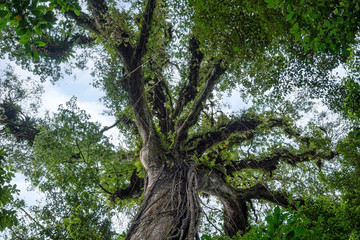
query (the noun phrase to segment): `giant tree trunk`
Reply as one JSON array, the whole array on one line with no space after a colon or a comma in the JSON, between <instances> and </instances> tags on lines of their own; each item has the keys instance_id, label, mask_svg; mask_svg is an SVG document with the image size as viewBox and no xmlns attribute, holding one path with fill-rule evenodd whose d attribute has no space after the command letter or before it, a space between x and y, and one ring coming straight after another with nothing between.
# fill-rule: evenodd
<instances>
[{"instance_id":1,"label":"giant tree trunk","mask_svg":"<svg viewBox=\"0 0 360 240\"><path fill-rule=\"evenodd\" d=\"M149 175L148 185L145 190L145 198L130 228L126 239L136 240L159 239L197 239L198 235L197 231L200 215L200 207L198 197L198 192L196 175L192 168L179 163L175 166L170 168L163 167L154 174Z\"/></svg>"}]
</instances>

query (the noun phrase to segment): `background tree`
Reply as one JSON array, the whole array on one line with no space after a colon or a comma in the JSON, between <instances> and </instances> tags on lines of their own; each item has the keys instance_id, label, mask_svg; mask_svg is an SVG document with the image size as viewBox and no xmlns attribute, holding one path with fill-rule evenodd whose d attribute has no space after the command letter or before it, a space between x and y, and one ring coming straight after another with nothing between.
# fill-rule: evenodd
<instances>
[{"instance_id":1,"label":"background tree","mask_svg":"<svg viewBox=\"0 0 360 240\"><path fill-rule=\"evenodd\" d=\"M4 137L27 143L28 154L14 156L14 164L30 178L33 184L48 194L48 204L43 210L33 209L37 217L26 229L22 225L14 232L28 236L35 230L38 236L52 238L115 238L116 234L110 230L108 219L111 214L106 202L111 202L114 209L121 210L134 204L140 204L124 239L199 239L198 228L201 218L200 195L217 197L223 205L223 229L227 236L245 233L252 222L251 210L256 211L252 201L264 201L284 207L299 207L298 201L314 193L328 195L332 193L323 182L316 182L323 163L329 160L337 161L341 152L336 150L331 125L317 126L313 123L303 127L298 121L311 110L311 98L325 96L335 106L343 106L334 93L340 91L347 94L330 72L353 53L347 49L356 43L358 7L351 2L334 2L334 7L347 16L338 16L333 7L324 7L326 3L315 3L321 14L309 13L303 1L160 1L152 0L121 3L113 1L56 1L4 1L0 4L1 50L10 59L41 77L55 81L61 78L61 63L67 63L69 67L85 68L90 56L96 54L100 60L95 62L94 85L107 93L104 102L117 120L112 126L101 128L100 124L90 122L88 115L77 107L75 97L57 112L42 119L28 117L10 93L11 82L2 86L8 90L1 101L1 132ZM243 99L251 99L253 105L249 109L237 112L225 111L221 103L222 93L231 91L235 86L240 88ZM330 38L321 45L310 21L320 21L330 13L331 25L336 33L326 30L318 35ZM103 133L116 126L127 139L127 147L114 147ZM347 31L346 38L336 45L332 36ZM60 208L58 200L62 197L66 206ZM293 93L295 100L289 101L289 93ZM274 213L280 216L279 208L275 208ZM326 172L332 167L324 164ZM4 83L11 75L5 76Z\"/></svg>"},{"instance_id":2,"label":"background tree","mask_svg":"<svg viewBox=\"0 0 360 240\"><path fill-rule=\"evenodd\" d=\"M14 175L13 170L11 165L6 164L5 159L6 155L4 147L0 151L0 191L1 195L0 202L1 209L0 210L0 215L1 219L0 224L0 231L2 231L6 228L10 228L18 223L18 220L16 216L16 211L12 208L11 203L14 199L14 195L19 191L16 189L16 185L11 185L10 182Z\"/></svg>"}]
</instances>

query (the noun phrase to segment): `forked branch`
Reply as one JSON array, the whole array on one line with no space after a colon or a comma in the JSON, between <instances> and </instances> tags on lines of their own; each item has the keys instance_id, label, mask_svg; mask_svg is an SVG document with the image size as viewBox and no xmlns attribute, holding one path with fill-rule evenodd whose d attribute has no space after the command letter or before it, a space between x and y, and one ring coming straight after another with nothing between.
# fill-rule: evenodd
<instances>
[{"instance_id":1,"label":"forked branch","mask_svg":"<svg viewBox=\"0 0 360 240\"><path fill-rule=\"evenodd\" d=\"M211 72L206 79L206 82L204 87L198 98L196 100L190 112L186 118L183 123L179 123L179 125L176 130L176 134L174 140L174 149L179 148L181 142L183 142L187 137L188 131L196 122L201 112L204 108L205 103L209 96L212 92L214 88L220 77L224 74L225 70L221 65L223 60L218 60L214 66Z\"/></svg>"},{"instance_id":2,"label":"forked branch","mask_svg":"<svg viewBox=\"0 0 360 240\"><path fill-rule=\"evenodd\" d=\"M119 24L114 24L115 21L113 20L105 1L103 0L88 0L88 4L90 8L96 24L98 30L103 37L108 40L111 45L113 45L119 54L123 62L125 68L128 74L132 72L134 68L131 60L134 52L134 50L130 44L129 35L122 26L117 25Z\"/></svg>"},{"instance_id":3,"label":"forked branch","mask_svg":"<svg viewBox=\"0 0 360 240\"><path fill-rule=\"evenodd\" d=\"M179 94L177 105L174 112L173 116L173 120L174 119L179 116L182 111L184 106L195 99L197 93L197 89L199 84L199 72L202 60L203 60L204 55L199 51L200 44L196 38L192 37L189 42L189 50L191 54L191 57L189 65L189 71L188 80L187 84L182 87Z\"/></svg>"}]
</instances>

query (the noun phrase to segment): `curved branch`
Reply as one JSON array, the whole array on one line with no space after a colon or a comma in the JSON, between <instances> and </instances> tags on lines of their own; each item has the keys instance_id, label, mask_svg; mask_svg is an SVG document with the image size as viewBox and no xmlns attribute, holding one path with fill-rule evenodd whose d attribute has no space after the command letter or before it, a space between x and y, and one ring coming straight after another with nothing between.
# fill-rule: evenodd
<instances>
[{"instance_id":1,"label":"curved branch","mask_svg":"<svg viewBox=\"0 0 360 240\"><path fill-rule=\"evenodd\" d=\"M238 162L233 162L232 165L227 165L226 168L227 173L230 174L239 171L243 169L261 169L265 171L271 171L277 169L277 165L282 161L286 163L293 165L302 162L310 161L315 158L319 158L327 160L333 159L338 153L332 151L328 154L323 153L321 152L317 152L316 149L310 150L299 154L293 153L286 149L282 149L280 150L275 150L275 153L273 155L264 157L260 159L245 159Z\"/></svg>"},{"instance_id":2,"label":"curved branch","mask_svg":"<svg viewBox=\"0 0 360 240\"><path fill-rule=\"evenodd\" d=\"M199 171L199 191L218 197L222 203L224 207L224 226L226 234L230 237L236 235L240 229L244 234L249 224L248 217L248 208L246 204L246 200L241 196L239 191L231 186L222 178L222 174L215 171L208 172L204 171Z\"/></svg>"},{"instance_id":3,"label":"curved branch","mask_svg":"<svg viewBox=\"0 0 360 240\"><path fill-rule=\"evenodd\" d=\"M287 197L287 196L281 193L270 191L263 183L259 183L252 187L247 189L237 189L233 187L222 177L222 173L218 172L213 168L212 171L200 170L198 171L199 187L199 191L218 197L224 205L224 225L226 233L230 236L236 235L239 230L245 233L249 224L248 219L248 208L246 202L249 202L253 199L260 199L272 202L284 207L288 207L291 203Z\"/></svg>"},{"instance_id":4,"label":"curved branch","mask_svg":"<svg viewBox=\"0 0 360 240\"><path fill-rule=\"evenodd\" d=\"M211 131L199 136L195 136L186 143L187 146L191 146L191 150L188 151L188 153L196 152L198 156L202 155L205 151L215 145L228 139L232 134L237 133L244 132L245 136L241 139L242 141L251 138L254 134L253 129L254 131L261 122L255 119L251 119L239 118L225 125L219 126L217 130ZM233 142L239 142L240 138L234 138Z\"/></svg>"},{"instance_id":5,"label":"curved branch","mask_svg":"<svg viewBox=\"0 0 360 240\"><path fill-rule=\"evenodd\" d=\"M105 38L113 45L114 45L116 50L119 54L123 62L125 68L128 74L129 74L135 69L131 60L133 56L134 50L130 44L129 37L130 36L122 27L117 24L114 24L114 20L112 18L107 5L104 0L88 0L88 4L94 17L97 28L99 33Z\"/></svg>"},{"instance_id":6,"label":"curved branch","mask_svg":"<svg viewBox=\"0 0 360 240\"><path fill-rule=\"evenodd\" d=\"M107 39L110 44L114 46L121 59L127 75L123 79L122 84L128 95L129 101L135 118L135 122L139 130L144 146L142 150L141 149L140 159L146 170L152 167L160 167L158 156L156 156L159 150L158 145L159 140L153 125L153 121L145 95L144 86L144 78L142 68L141 59L134 59L134 49L130 44L129 35L123 28L117 24L114 24L114 20L106 4L105 0L88 0L88 4L93 15L97 26L103 37ZM141 45L146 44L148 35L147 31L150 31L149 25L142 30L146 31L142 35ZM148 11L149 16L145 16L145 24L150 24L150 22L146 22L153 17ZM150 3L148 8L152 8Z\"/></svg>"},{"instance_id":7,"label":"curved branch","mask_svg":"<svg viewBox=\"0 0 360 240\"><path fill-rule=\"evenodd\" d=\"M183 142L187 137L188 131L196 122L200 114L204 107L204 105L209 96L212 92L217 82L222 75L226 71L221 65L223 60L218 60L206 80L205 86L197 99L194 104L192 109L188 115L184 122L179 124L181 126L177 127L176 134L174 140L174 147L175 149L179 147L181 142Z\"/></svg>"},{"instance_id":8,"label":"curved branch","mask_svg":"<svg viewBox=\"0 0 360 240\"><path fill-rule=\"evenodd\" d=\"M58 41L51 41L53 40L48 41L44 39L42 39L46 44L46 45L42 47L34 46L34 49L38 52L43 54L51 58L61 58L59 59L65 58L69 55L75 45L91 45L95 40L95 38L84 36L80 34L75 34L71 39L67 39Z\"/></svg>"},{"instance_id":9,"label":"curved branch","mask_svg":"<svg viewBox=\"0 0 360 240\"><path fill-rule=\"evenodd\" d=\"M155 9L156 5L156 0L148 0L145 11L143 15L143 19L142 26L138 43L135 50L135 55L133 61L137 62L140 61L146 52L146 47L150 33L151 27L151 23Z\"/></svg>"},{"instance_id":10,"label":"curved branch","mask_svg":"<svg viewBox=\"0 0 360 240\"><path fill-rule=\"evenodd\" d=\"M79 17L74 11L70 10L66 12L65 13L65 14L77 22L78 25L96 34L100 35L100 32L97 27L94 19L93 19L88 15L85 13L81 11L80 12Z\"/></svg>"},{"instance_id":11,"label":"curved branch","mask_svg":"<svg viewBox=\"0 0 360 240\"><path fill-rule=\"evenodd\" d=\"M290 203L289 199L285 194L271 191L268 188L264 183L259 183L254 186L247 189L244 189L240 190L240 193L241 197L247 201L249 201L253 199L260 199L275 203L276 204L286 208L287 207L289 207Z\"/></svg>"},{"instance_id":12,"label":"curved branch","mask_svg":"<svg viewBox=\"0 0 360 240\"><path fill-rule=\"evenodd\" d=\"M189 42L189 50L191 54L191 57L189 65L189 70L188 83L182 87L179 93L178 101L173 115L173 119L175 119L179 116L182 111L184 106L195 99L197 93L197 89L199 82L199 74L200 66L204 56L199 50L200 44L196 38L192 37Z\"/></svg>"},{"instance_id":13,"label":"curved branch","mask_svg":"<svg viewBox=\"0 0 360 240\"><path fill-rule=\"evenodd\" d=\"M105 193L110 194L110 199L113 203L118 198L121 200L139 197L143 193L144 183L144 179L137 176L137 172L138 171L134 170L130 178L130 182L129 186L124 189L120 189L113 193L107 190L100 184L99 186Z\"/></svg>"}]
</instances>

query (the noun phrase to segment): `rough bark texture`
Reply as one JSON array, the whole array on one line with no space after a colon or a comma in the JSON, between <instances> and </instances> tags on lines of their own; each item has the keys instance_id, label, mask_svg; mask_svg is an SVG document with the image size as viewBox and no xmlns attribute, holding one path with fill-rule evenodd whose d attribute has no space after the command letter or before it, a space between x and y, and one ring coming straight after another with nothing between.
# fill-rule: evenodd
<instances>
[{"instance_id":1,"label":"rough bark texture","mask_svg":"<svg viewBox=\"0 0 360 240\"><path fill-rule=\"evenodd\" d=\"M246 232L248 225L249 227L248 218L248 208L246 203L247 202L243 200L231 199L221 199L222 203L224 207L224 229L228 236L235 236L240 229L244 234Z\"/></svg>"},{"instance_id":2,"label":"rough bark texture","mask_svg":"<svg viewBox=\"0 0 360 240\"><path fill-rule=\"evenodd\" d=\"M198 238L197 233L197 229L200 219L200 207L198 197L198 188L196 174L193 167L188 167L180 163L171 168L167 168L163 167L149 178L149 184L146 190L145 198L133 222L126 239L136 240L143 239L193 239Z\"/></svg>"}]
</instances>

